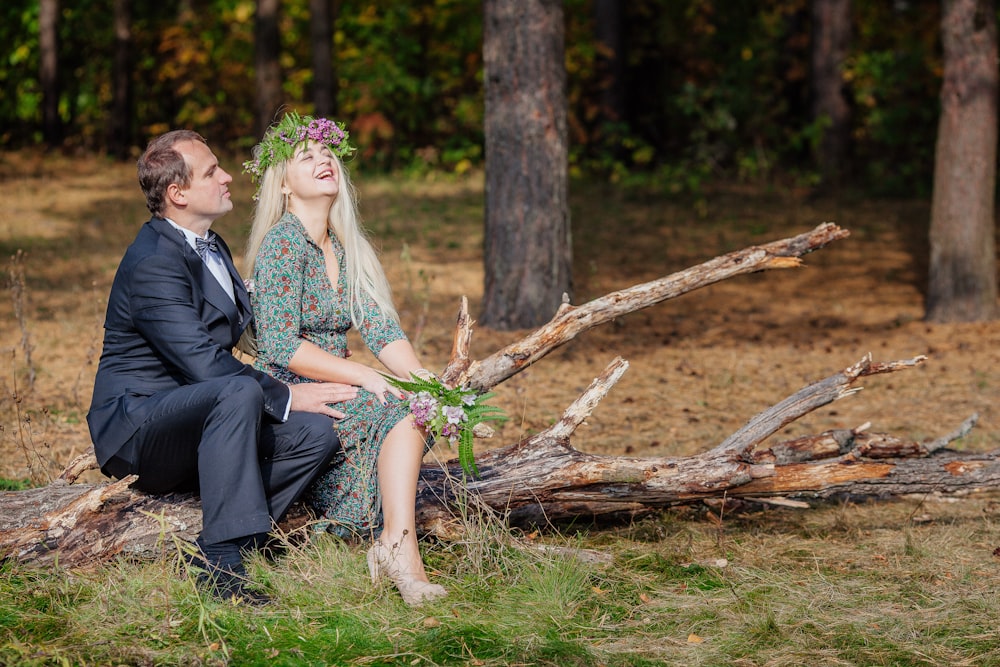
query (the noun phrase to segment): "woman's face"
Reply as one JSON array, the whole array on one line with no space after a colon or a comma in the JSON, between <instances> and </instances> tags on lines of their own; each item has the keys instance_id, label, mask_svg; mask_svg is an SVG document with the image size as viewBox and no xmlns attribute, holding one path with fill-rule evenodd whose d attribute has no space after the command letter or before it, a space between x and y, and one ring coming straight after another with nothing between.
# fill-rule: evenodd
<instances>
[{"instance_id":1,"label":"woman's face","mask_svg":"<svg viewBox=\"0 0 1000 667\"><path fill-rule=\"evenodd\" d=\"M335 199L339 192L340 171L334 156L324 145L310 140L299 147L287 165L283 190L293 197L304 201L319 198Z\"/></svg>"}]
</instances>

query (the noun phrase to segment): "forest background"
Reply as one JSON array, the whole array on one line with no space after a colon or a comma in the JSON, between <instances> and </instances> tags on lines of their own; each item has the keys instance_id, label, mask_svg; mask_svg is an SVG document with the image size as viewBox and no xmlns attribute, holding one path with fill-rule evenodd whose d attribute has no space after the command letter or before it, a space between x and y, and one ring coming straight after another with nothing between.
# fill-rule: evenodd
<instances>
[{"instance_id":1,"label":"forest background","mask_svg":"<svg viewBox=\"0 0 1000 667\"><path fill-rule=\"evenodd\" d=\"M994 451L1000 444L1000 329L995 322L936 324L923 322L934 154L942 76L940 3L851 1L851 37L840 80L849 111L845 159L830 173L821 149L830 120L813 115L809 55L813 2L624 1L617 38L603 33L596 2L564 1L575 303L682 269L724 252L797 234L830 219L851 230L851 237L807 258L806 269L746 276L622 318L582 337L499 387L496 400L513 418L487 446L511 443L548 426L615 354L631 360L633 367L573 439L580 450L611 455L686 456L715 445L757 411L871 353L883 360L930 356L920 369L865 382L866 391L783 428L782 438L863 424L917 440L941 436L974 411L981 421L959 447ZM88 572L36 571L7 562L0 566L0 662L14 664L805 664L998 664L1000 504L985 494L953 503L931 496L878 503L815 503L811 510L753 505L736 512L710 505L679 509L612 526L575 525L543 534L497 531L454 544L428 543L428 561L453 593L444 605L419 612L403 609L392 591L370 589L359 554L338 544L321 544L256 569L282 602L263 614L207 605L167 559L151 565L116 562ZM193 127L207 136L232 174L235 211L219 221L218 230L238 249L249 219L251 188L238 169L259 133L254 16L264 1L196 0L164 2L11 0L0 6L0 203L0 250L7 258L9 298L0 303L0 437L0 481L11 488L46 482L89 445L85 422L108 288L121 253L147 215L135 182L134 159L150 136L173 127ZM483 279L483 7L473 1L330 3L334 97L329 112L346 122L361 153L352 164L366 222L380 245L408 330L431 369L446 363L458 297L469 295L475 317ZM291 0L277 4L281 102L307 113L317 108L314 2ZM47 110L40 25L56 7L56 104ZM524 543L593 548L612 559L614 567L525 554ZM520 334L478 328L473 352L488 355ZM622 69L611 80L604 61L608 40L622 43Z\"/></svg>"},{"instance_id":2,"label":"forest background","mask_svg":"<svg viewBox=\"0 0 1000 667\"><path fill-rule=\"evenodd\" d=\"M622 3L613 25L596 18L602 2L567 0L564 4L571 162L577 173L600 174L615 180L635 177L672 192L693 190L709 179L725 176L759 181L781 173L806 186L816 183L815 151L829 122L811 114L809 67L810 1L770 0L762 3L650 0ZM11 0L0 7L0 144L8 148L44 144L69 150L134 154L150 136L176 126L196 127L217 146L246 151L257 137L254 0L189 0L153 3L101 0ZM363 168L465 171L483 162L482 7L476 2L448 0L405 2L380 1L332 3L333 114L347 122L363 154ZM929 195L942 68L939 2L924 1L881 2L857 0L850 4L851 32L842 74L844 94L850 105L850 161L842 173L874 194ZM314 107L316 33L315 0L287 0L277 5L282 100L308 112ZM41 70L45 51L39 43L40 8L56 5L55 84L54 118L46 116ZM622 45L614 73L601 64L609 43Z\"/></svg>"}]
</instances>

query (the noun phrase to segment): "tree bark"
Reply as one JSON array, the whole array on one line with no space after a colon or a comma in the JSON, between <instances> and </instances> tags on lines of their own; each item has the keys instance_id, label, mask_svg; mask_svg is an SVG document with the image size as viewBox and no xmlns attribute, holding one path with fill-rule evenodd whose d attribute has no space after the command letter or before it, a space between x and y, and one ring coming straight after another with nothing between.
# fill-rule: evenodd
<instances>
[{"instance_id":1,"label":"tree bark","mask_svg":"<svg viewBox=\"0 0 1000 667\"><path fill-rule=\"evenodd\" d=\"M61 93L59 71L58 21L60 9L59 0L41 0L39 6L39 56L40 66L39 77L42 94L42 121L43 137L48 146L57 146L62 141L62 127L59 111L59 101Z\"/></svg>"},{"instance_id":2,"label":"tree bark","mask_svg":"<svg viewBox=\"0 0 1000 667\"><path fill-rule=\"evenodd\" d=\"M625 96L625 78L623 4L618 0L594 0L595 35L598 51L596 59L596 67L600 85L601 117L606 122L622 122L626 119Z\"/></svg>"},{"instance_id":3,"label":"tree bark","mask_svg":"<svg viewBox=\"0 0 1000 667\"><path fill-rule=\"evenodd\" d=\"M279 20L280 0L257 0L255 20L255 67L256 89L256 128L258 137L262 136L267 128L275 121L282 104L282 90L280 60L280 43Z\"/></svg>"},{"instance_id":4,"label":"tree bark","mask_svg":"<svg viewBox=\"0 0 1000 667\"><path fill-rule=\"evenodd\" d=\"M528 0L520 4L501 0L484 0L485 158L486 173L484 262L485 276L482 322L496 329L507 330L535 326L549 318L571 288L571 246L568 198L568 162L564 50L563 4L558 0Z\"/></svg>"},{"instance_id":5,"label":"tree bark","mask_svg":"<svg viewBox=\"0 0 1000 667\"><path fill-rule=\"evenodd\" d=\"M931 442L918 443L890 435L869 432L867 424L764 446L764 442L786 425L819 408L857 393L861 378L906 370L923 362L923 358L878 363L867 357L842 371L806 387L749 420L744 427L702 454L684 458L599 456L578 451L570 444L574 433L628 368L628 361L616 358L552 427L524 441L477 455L478 478L466 479L457 460L422 466L416 501L418 530L446 539L461 535L464 521L477 512L496 513L512 524L533 525L578 518L635 516L673 505L737 499L800 505L797 499L852 495L885 496L906 493L953 493L1000 486L1000 453L960 454L947 449L948 443L966 434L976 422L975 414L954 431ZM119 555L145 559L195 539L201 528L200 504L192 495L151 496L128 488L133 478L101 485L73 484L82 471L97 467L92 453L73 462L58 481L45 488L0 494L0 555L27 562L78 566ZM447 380L483 389L495 386L587 329L618 316L742 273L799 266L800 257L848 234L830 223L798 236L730 253L692 268L573 307L567 303L545 326L481 362L468 359L472 326L465 300L460 311L451 360L441 376ZM297 530L311 518L301 505L279 528L286 532Z\"/></svg>"},{"instance_id":6,"label":"tree bark","mask_svg":"<svg viewBox=\"0 0 1000 667\"><path fill-rule=\"evenodd\" d=\"M112 68L112 101L110 117L108 121L108 147L109 153L120 159L127 157L132 141L132 41L131 25L132 5L131 0L114 0L114 52Z\"/></svg>"},{"instance_id":7,"label":"tree bark","mask_svg":"<svg viewBox=\"0 0 1000 667\"><path fill-rule=\"evenodd\" d=\"M337 95L338 91L333 46L333 36L336 17L336 8L334 0L310 0L310 41L312 49L313 93L314 110L317 116L330 117L337 112Z\"/></svg>"},{"instance_id":8,"label":"tree bark","mask_svg":"<svg viewBox=\"0 0 1000 667\"><path fill-rule=\"evenodd\" d=\"M814 121L825 125L821 140L816 147L815 160L826 183L836 184L844 170L848 149L850 110L844 88L843 67L847 56L851 33L851 23L850 0L812 0L811 74L812 100L812 116Z\"/></svg>"},{"instance_id":9,"label":"tree bark","mask_svg":"<svg viewBox=\"0 0 1000 667\"><path fill-rule=\"evenodd\" d=\"M995 223L998 70L997 65L997 29L994 2L990 0L945 0L941 27L944 52L944 73L941 92L941 111L936 149L930 232L930 260L926 320L939 322L994 320L998 316Z\"/></svg>"}]
</instances>

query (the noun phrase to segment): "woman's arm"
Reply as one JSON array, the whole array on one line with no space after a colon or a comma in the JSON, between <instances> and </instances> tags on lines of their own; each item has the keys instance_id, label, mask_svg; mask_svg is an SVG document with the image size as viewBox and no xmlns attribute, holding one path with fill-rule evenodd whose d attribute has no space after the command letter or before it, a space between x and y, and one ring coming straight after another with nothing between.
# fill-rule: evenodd
<instances>
[{"instance_id":1,"label":"woman's arm","mask_svg":"<svg viewBox=\"0 0 1000 667\"><path fill-rule=\"evenodd\" d=\"M373 300L362 296L361 303L365 316L358 331L367 346L391 374L409 381L412 372L420 376L432 374L422 368L415 351L400 325L395 319L383 315Z\"/></svg>"},{"instance_id":2,"label":"woman's arm","mask_svg":"<svg viewBox=\"0 0 1000 667\"><path fill-rule=\"evenodd\" d=\"M398 389L388 384L383 375L368 366L342 358L327 352L312 342L302 340L288 364L288 369L298 375L316 380L338 382L362 387L384 401L383 395L387 392L399 398L403 398L403 393Z\"/></svg>"},{"instance_id":3,"label":"woman's arm","mask_svg":"<svg viewBox=\"0 0 1000 667\"><path fill-rule=\"evenodd\" d=\"M379 360L393 375L409 381L411 373L423 370L410 341L404 338L391 342L384 346L378 355Z\"/></svg>"},{"instance_id":4,"label":"woman's arm","mask_svg":"<svg viewBox=\"0 0 1000 667\"><path fill-rule=\"evenodd\" d=\"M338 382L364 388L382 400L387 392L402 399L402 392L388 384L383 376L374 369L331 353L302 337L302 303L308 247L305 240L290 227L276 227L265 238L258 252L255 270L254 310L257 317L258 346L261 357L269 363L284 367L299 376L319 381Z\"/></svg>"}]
</instances>

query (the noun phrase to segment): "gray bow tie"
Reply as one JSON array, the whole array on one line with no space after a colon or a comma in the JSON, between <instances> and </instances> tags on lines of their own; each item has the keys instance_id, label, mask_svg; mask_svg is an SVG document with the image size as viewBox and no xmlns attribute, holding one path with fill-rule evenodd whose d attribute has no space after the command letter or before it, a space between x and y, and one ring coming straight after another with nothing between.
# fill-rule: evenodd
<instances>
[{"instance_id":1,"label":"gray bow tie","mask_svg":"<svg viewBox=\"0 0 1000 667\"><path fill-rule=\"evenodd\" d=\"M196 238L196 250L203 260L206 260L207 256L207 252L218 252L218 244L216 234L209 234L208 239Z\"/></svg>"}]
</instances>

